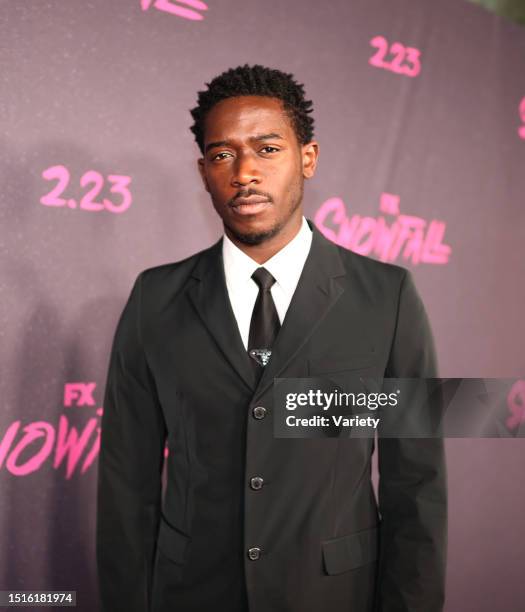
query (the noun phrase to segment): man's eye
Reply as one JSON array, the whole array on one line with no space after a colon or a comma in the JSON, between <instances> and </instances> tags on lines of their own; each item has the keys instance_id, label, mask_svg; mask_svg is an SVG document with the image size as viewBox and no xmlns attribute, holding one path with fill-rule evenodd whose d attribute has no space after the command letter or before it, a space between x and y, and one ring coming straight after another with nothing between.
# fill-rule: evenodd
<instances>
[{"instance_id":1,"label":"man's eye","mask_svg":"<svg viewBox=\"0 0 525 612\"><path fill-rule=\"evenodd\" d=\"M271 151L265 151L270 153L275 151L279 151L279 149L275 147L269 145L264 147L260 150L264 151L268 149L271 149Z\"/></svg>"},{"instance_id":2,"label":"man's eye","mask_svg":"<svg viewBox=\"0 0 525 612\"><path fill-rule=\"evenodd\" d=\"M229 153L225 152L221 152L212 157L212 161L218 159L224 159L224 157L220 157L220 156L225 155L230 155Z\"/></svg>"}]
</instances>

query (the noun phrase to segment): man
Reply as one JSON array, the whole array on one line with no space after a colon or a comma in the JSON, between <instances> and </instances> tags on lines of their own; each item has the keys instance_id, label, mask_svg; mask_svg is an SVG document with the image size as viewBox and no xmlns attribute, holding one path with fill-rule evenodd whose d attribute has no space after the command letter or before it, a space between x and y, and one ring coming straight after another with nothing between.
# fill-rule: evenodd
<instances>
[{"instance_id":1,"label":"man","mask_svg":"<svg viewBox=\"0 0 525 612\"><path fill-rule=\"evenodd\" d=\"M111 354L105 397L99 470L97 521L97 558L103 612L203 612L217 609L232 612L438 612L443 607L446 540L446 492L443 447L439 439L377 439L380 476L378 509L370 477L373 439L280 439L273 436L272 391L274 378L325 376L342 383L361 374L394 377L436 377L435 351L426 313L407 270L360 256L327 241L302 212L303 182L314 175L320 147L313 139L312 105L292 75L259 66L242 66L219 75L199 94L192 130L202 153L197 167L224 226L224 236L214 245L182 261L148 269L139 274L117 326ZM165 441L169 448L165 497L160 496Z\"/></svg>"}]
</instances>

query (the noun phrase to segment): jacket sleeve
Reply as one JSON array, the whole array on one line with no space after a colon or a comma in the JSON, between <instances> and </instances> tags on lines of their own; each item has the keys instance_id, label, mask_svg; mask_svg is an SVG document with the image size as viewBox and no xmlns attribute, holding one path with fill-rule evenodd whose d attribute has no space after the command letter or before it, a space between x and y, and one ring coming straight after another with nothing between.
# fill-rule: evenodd
<instances>
[{"instance_id":1,"label":"jacket sleeve","mask_svg":"<svg viewBox=\"0 0 525 612\"><path fill-rule=\"evenodd\" d=\"M96 552L98 580L102 612L148 612L150 599L161 499L162 485L161 481L166 430L152 375L148 367L141 339L141 273L137 278L117 325L110 356L104 399L98 471L96 519Z\"/></svg>"},{"instance_id":2,"label":"jacket sleeve","mask_svg":"<svg viewBox=\"0 0 525 612\"><path fill-rule=\"evenodd\" d=\"M441 612L444 606L447 541L447 483L444 444L442 438L378 438L380 537L380 549L376 604L375 612ZM405 270L400 286L396 327L385 375L391 378L434 378L438 376L436 354L431 330L425 309L414 285L410 272Z\"/></svg>"}]
</instances>

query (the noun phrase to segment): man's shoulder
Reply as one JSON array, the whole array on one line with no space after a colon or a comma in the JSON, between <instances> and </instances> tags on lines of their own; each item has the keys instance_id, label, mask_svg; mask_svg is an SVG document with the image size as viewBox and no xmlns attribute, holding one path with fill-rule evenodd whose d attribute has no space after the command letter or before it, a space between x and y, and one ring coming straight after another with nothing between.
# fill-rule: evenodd
<instances>
[{"instance_id":1,"label":"man's shoulder","mask_svg":"<svg viewBox=\"0 0 525 612\"><path fill-rule=\"evenodd\" d=\"M218 247L217 242L212 245L188 256L180 260L157 265L143 269L138 275L137 279L143 287L149 291L154 291L157 289L168 289L172 291L182 287L192 275L202 258L208 256L211 250Z\"/></svg>"},{"instance_id":2,"label":"man's shoulder","mask_svg":"<svg viewBox=\"0 0 525 612\"><path fill-rule=\"evenodd\" d=\"M340 256L348 275L357 276L363 279L373 280L380 282L399 284L406 276L410 274L409 270L399 265L387 262L380 261L364 255L357 253L339 245L334 245L338 250Z\"/></svg>"}]
</instances>

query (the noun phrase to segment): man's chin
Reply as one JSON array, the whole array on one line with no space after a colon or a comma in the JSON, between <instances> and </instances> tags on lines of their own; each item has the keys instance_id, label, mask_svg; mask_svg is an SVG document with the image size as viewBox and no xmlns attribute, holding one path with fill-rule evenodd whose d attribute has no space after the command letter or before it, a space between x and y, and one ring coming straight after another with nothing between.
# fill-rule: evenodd
<instances>
[{"instance_id":1,"label":"man's chin","mask_svg":"<svg viewBox=\"0 0 525 612\"><path fill-rule=\"evenodd\" d=\"M255 246L261 244L277 235L281 228L278 224L269 228L250 231L242 231L229 224L226 226L233 237L242 244Z\"/></svg>"}]
</instances>

